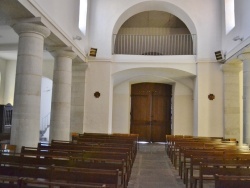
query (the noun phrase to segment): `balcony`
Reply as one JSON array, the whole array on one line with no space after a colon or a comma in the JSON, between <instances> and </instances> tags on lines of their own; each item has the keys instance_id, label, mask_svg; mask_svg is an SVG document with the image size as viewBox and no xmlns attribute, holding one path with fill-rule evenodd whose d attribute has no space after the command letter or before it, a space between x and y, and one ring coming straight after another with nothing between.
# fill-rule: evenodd
<instances>
[{"instance_id":1,"label":"balcony","mask_svg":"<svg viewBox=\"0 0 250 188\"><path fill-rule=\"evenodd\" d=\"M153 56L166 55L196 55L196 35L192 34L187 34L165 35L131 35L117 34L113 34L113 54L132 55L149 55Z\"/></svg>"}]
</instances>

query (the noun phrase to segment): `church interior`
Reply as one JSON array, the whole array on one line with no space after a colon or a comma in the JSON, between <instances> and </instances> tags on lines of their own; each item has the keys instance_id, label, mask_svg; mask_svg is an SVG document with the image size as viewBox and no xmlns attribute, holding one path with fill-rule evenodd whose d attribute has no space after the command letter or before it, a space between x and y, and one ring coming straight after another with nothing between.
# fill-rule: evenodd
<instances>
[{"instance_id":1,"label":"church interior","mask_svg":"<svg viewBox=\"0 0 250 188\"><path fill-rule=\"evenodd\" d=\"M250 171L245 168L250 166L248 156L250 140L250 59L250 23L249 0L129 0L0 0L0 138L2 147L0 158L1 164L8 163L11 167L0 166L0 186L30 187L121 187L125 188L154 187L239 187L250 186ZM214 183L203 183L208 179L194 175L193 168L203 168L200 160L206 155L206 163L229 165L224 161L234 159L230 166L243 166L244 172L231 172L235 177L227 177L227 173L218 172L210 175ZM44 169L24 168L24 164L42 167L42 163L48 165ZM222 161L212 161L212 154ZM26 179L24 174L37 176ZM202 157L197 155L198 150L202 152ZM192 158L196 154L199 162ZM20 165L11 165L14 161ZM46 179L43 183L39 178ZM68 178L64 179L67 172Z\"/></svg>"}]
</instances>

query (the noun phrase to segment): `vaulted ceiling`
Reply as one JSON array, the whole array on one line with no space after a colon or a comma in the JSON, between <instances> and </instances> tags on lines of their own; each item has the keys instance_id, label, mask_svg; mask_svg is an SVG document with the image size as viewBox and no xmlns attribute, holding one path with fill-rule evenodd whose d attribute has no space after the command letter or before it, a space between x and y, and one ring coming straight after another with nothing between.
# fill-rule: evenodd
<instances>
[{"instance_id":1,"label":"vaulted ceiling","mask_svg":"<svg viewBox=\"0 0 250 188\"><path fill-rule=\"evenodd\" d=\"M148 27L167 28L186 28L186 25L177 17L169 13L161 11L145 11L132 16L121 26L124 27Z\"/></svg>"}]
</instances>

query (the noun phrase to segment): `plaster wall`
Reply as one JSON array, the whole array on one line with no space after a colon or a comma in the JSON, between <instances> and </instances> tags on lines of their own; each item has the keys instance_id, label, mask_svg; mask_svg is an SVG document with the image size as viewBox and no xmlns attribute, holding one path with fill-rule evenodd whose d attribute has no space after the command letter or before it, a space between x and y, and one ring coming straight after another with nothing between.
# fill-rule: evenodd
<instances>
[{"instance_id":1,"label":"plaster wall","mask_svg":"<svg viewBox=\"0 0 250 188\"><path fill-rule=\"evenodd\" d=\"M195 114L194 119L194 130L193 134L200 136L223 136L223 79L222 77L223 75L220 69L220 64L215 62L215 63L211 62L203 63L199 62L197 65L197 72L199 72L195 80L194 101ZM215 100L209 100L208 97L209 94L215 94Z\"/></svg>"},{"instance_id":2,"label":"plaster wall","mask_svg":"<svg viewBox=\"0 0 250 188\"><path fill-rule=\"evenodd\" d=\"M130 83L128 82L124 82L114 87L113 96L113 107L112 128L112 132L115 133L129 133L130 131L130 102L131 104L130 95Z\"/></svg>"},{"instance_id":3,"label":"plaster wall","mask_svg":"<svg viewBox=\"0 0 250 188\"><path fill-rule=\"evenodd\" d=\"M106 1L96 0L92 0L90 8L90 26L89 24L90 40L89 45L98 48L98 53L97 57L107 59L111 58L112 34L117 32L124 21L134 14L148 10L157 10L169 12L179 17L187 26L192 34L197 34L198 49L197 52L198 59L203 61L214 59L214 51L221 47L221 20L219 19L220 15L220 2L216 0L203 0L205 1L193 0L186 1L178 0L166 0L158 1L136 0L131 1L119 0L110 0ZM206 16L208 12L209 16Z\"/></svg>"},{"instance_id":4,"label":"plaster wall","mask_svg":"<svg viewBox=\"0 0 250 188\"><path fill-rule=\"evenodd\" d=\"M194 113L193 108L193 88L190 88L181 83L182 79L180 81L175 83L173 89L173 98L172 103L173 107L172 118L173 122L172 123L172 134L181 135L192 135L193 127L193 117Z\"/></svg>"},{"instance_id":5,"label":"plaster wall","mask_svg":"<svg viewBox=\"0 0 250 188\"><path fill-rule=\"evenodd\" d=\"M4 92L5 88L6 72L5 73L6 66L6 61L2 59L0 59L0 104L4 104Z\"/></svg>"},{"instance_id":6,"label":"plaster wall","mask_svg":"<svg viewBox=\"0 0 250 188\"><path fill-rule=\"evenodd\" d=\"M88 45L88 32L87 30L85 35L81 32L78 26L79 18L79 4L80 6L79 0L71 0L73 1L65 0L60 0L60 2L57 1L59 0L28 0L29 3L37 9L39 10L40 14L41 14L47 18L51 23L59 29L61 33L74 43L74 45L78 47L81 51L84 51L84 54L89 50ZM76 36L80 36L83 40L76 40L72 39Z\"/></svg>"},{"instance_id":7,"label":"plaster wall","mask_svg":"<svg viewBox=\"0 0 250 188\"><path fill-rule=\"evenodd\" d=\"M42 130L47 127L46 126L50 124L50 119L51 105L52 91L52 87L53 83L51 79L44 77L42 77L41 90L41 97L40 114L40 130Z\"/></svg>"},{"instance_id":8,"label":"plaster wall","mask_svg":"<svg viewBox=\"0 0 250 188\"><path fill-rule=\"evenodd\" d=\"M16 70L16 61L7 61L6 66L5 74L6 74L5 82L4 99L4 104L5 104L9 103L13 105L14 101L14 94L15 86Z\"/></svg>"},{"instance_id":9,"label":"plaster wall","mask_svg":"<svg viewBox=\"0 0 250 188\"><path fill-rule=\"evenodd\" d=\"M51 80L53 80L54 64L54 60L44 60L43 63L43 76L50 79Z\"/></svg>"},{"instance_id":10,"label":"plaster wall","mask_svg":"<svg viewBox=\"0 0 250 188\"><path fill-rule=\"evenodd\" d=\"M248 0L241 0L239 1L234 1L235 5L235 27L227 34L226 35L225 26L225 16L224 1L222 1L221 11L222 23L222 39L223 37L222 44L222 49L226 56L226 58L230 58L232 56L237 52L250 43L250 21L249 23L250 14L249 9L250 5L250 1ZM235 41L232 39L237 36L244 39L241 41L239 40Z\"/></svg>"},{"instance_id":11,"label":"plaster wall","mask_svg":"<svg viewBox=\"0 0 250 188\"><path fill-rule=\"evenodd\" d=\"M86 76L85 95L84 104L85 102L84 109L84 119L83 132L92 132L109 133L111 130L111 125L112 119L110 119L112 110L111 100L113 91L113 84L112 84L110 68L111 63L107 61L99 62L93 61L88 63L88 67L86 70ZM100 95L100 98L95 98L94 93L99 91Z\"/></svg>"}]
</instances>

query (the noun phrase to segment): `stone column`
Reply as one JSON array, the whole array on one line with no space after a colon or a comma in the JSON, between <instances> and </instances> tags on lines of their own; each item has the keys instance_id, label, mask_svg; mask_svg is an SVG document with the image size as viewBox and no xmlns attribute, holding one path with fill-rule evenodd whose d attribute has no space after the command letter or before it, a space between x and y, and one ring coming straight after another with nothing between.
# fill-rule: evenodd
<instances>
[{"instance_id":1,"label":"stone column","mask_svg":"<svg viewBox=\"0 0 250 188\"><path fill-rule=\"evenodd\" d=\"M40 110L41 88L42 69L43 59L43 55L44 39L50 35L50 31L46 27L39 25L31 23L19 23L14 25L13 24L13 29L19 34L19 38L18 51L16 73L15 89L14 98L14 105L12 122L11 137L11 144L16 144L18 152L22 146L36 146L39 141L40 119Z\"/></svg>"},{"instance_id":2,"label":"stone column","mask_svg":"<svg viewBox=\"0 0 250 188\"><path fill-rule=\"evenodd\" d=\"M52 139L61 140L70 140L70 121L71 99L71 94L72 72L72 60L76 57L75 53L71 51L61 50L57 50L51 52L55 58L54 71L53 80L52 99L51 112L50 135L50 142Z\"/></svg>"},{"instance_id":3,"label":"stone column","mask_svg":"<svg viewBox=\"0 0 250 188\"><path fill-rule=\"evenodd\" d=\"M246 49L244 51L239 57L243 62L243 139L244 143L250 144L250 48Z\"/></svg>"},{"instance_id":4,"label":"stone column","mask_svg":"<svg viewBox=\"0 0 250 188\"><path fill-rule=\"evenodd\" d=\"M222 70L224 74L224 137L227 138L236 138L239 142L239 144L242 144L243 138L243 123L242 119L243 117L242 113L243 106L242 97L243 93L242 78L242 63L240 60L236 59L237 60L233 60L226 64L222 65Z\"/></svg>"}]
</instances>

